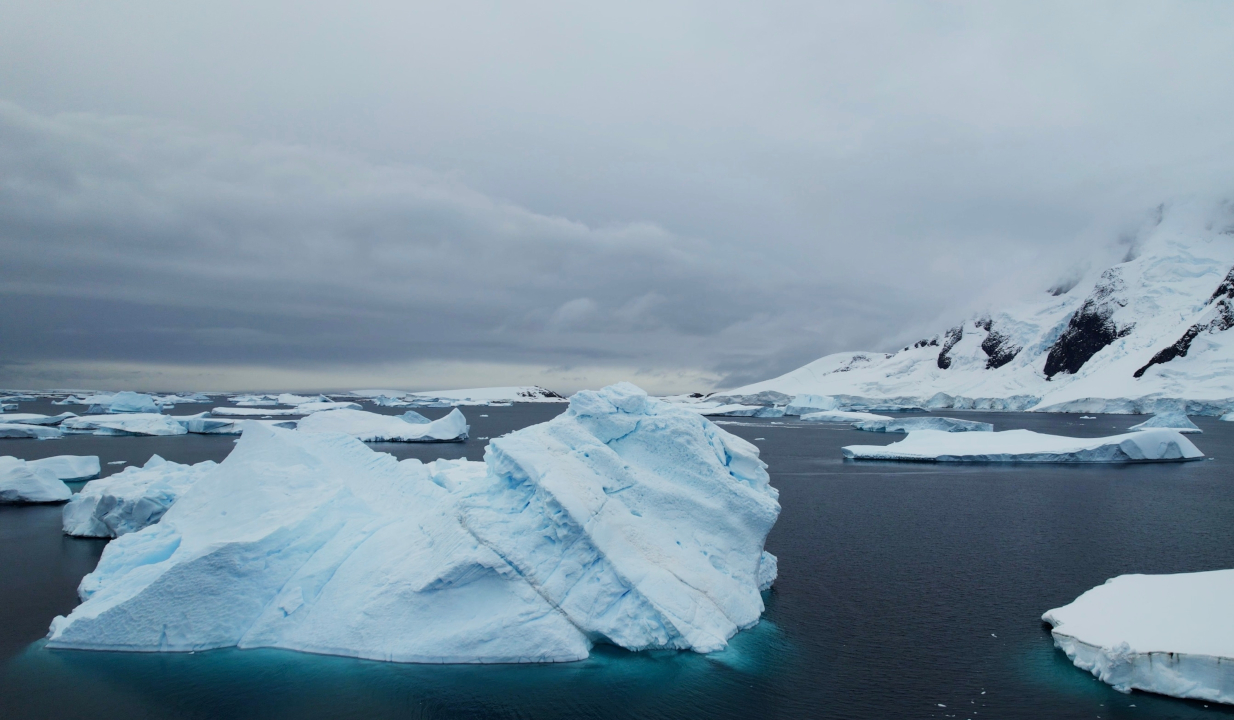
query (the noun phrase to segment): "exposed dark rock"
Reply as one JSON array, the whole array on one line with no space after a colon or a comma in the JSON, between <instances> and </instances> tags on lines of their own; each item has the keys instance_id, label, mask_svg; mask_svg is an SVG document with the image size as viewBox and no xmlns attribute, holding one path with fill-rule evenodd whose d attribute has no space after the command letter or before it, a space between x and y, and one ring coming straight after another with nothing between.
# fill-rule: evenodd
<instances>
[{"instance_id":1,"label":"exposed dark rock","mask_svg":"<svg viewBox=\"0 0 1234 720\"><path fill-rule=\"evenodd\" d=\"M951 358L947 356L950 351L963 337L963 326L958 326L949 330L945 333L943 346L938 356L937 365L940 369L948 369L951 365Z\"/></svg>"},{"instance_id":2,"label":"exposed dark rock","mask_svg":"<svg viewBox=\"0 0 1234 720\"><path fill-rule=\"evenodd\" d=\"M939 346L939 341L937 336L927 339L920 340L916 342L913 346L915 348L920 348L930 346Z\"/></svg>"},{"instance_id":3,"label":"exposed dark rock","mask_svg":"<svg viewBox=\"0 0 1234 720\"><path fill-rule=\"evenodd\" d=\"M1045 374L1049 379L1060 372L1074 374L1092 357L1117 339L1128 334L1134 325L1119 329L1111 318L1115 310L1127 303L1115 294L1123 288L1120 269L1112 268L1104 273L1091 295L1071 318L1068 325L1048 353L1044 368Z\"/></svg>"},{"instance_id":4,"label":"exposed dark rock","mask_svg":"<svg viewBox=\"0 0 1234 720\"><path fill-rule=\"evenodd\" d=\"M1186 357L1193 341L1203 332L1214 333L1224 331L1234 326L1234 305L1230 304L1234 296L1234 269L1233 267L1207 302L1212 305L1210 312L1206 313L1202 320L1191 326L1176 342L1156 353L1151 360L1132 375L1139 379L1152 365L1168 363L1178 357Z\"/></svg>"},{"instance_id":5,"label":"exposed dark rock","mask_svg":"<svg viewBox=\"0 0 1234 720\"><path fill-rule=\"evenodd\" d=\"M994 369L1004 366L1015 358L1022 348L1010 342L1010 338L997 330L991 330L982 343L981 348L989 356L986 365L986 369Z\"/></svg>"}]
</instances>

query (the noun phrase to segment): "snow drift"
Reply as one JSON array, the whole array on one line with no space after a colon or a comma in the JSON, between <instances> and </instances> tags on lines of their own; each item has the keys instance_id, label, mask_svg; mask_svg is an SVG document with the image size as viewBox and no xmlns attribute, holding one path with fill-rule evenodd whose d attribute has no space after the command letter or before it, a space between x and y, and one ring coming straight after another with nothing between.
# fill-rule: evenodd
<instances>
[{"instance_id":1,"label":"snow drift","mask_svg":"<svg viewBox=\"0 0 1234 720\"><path fill-rule=\"evenodd\" d=\"M843 456L851 459L950 462L1020 462L1105 463L1196 460L1205 456L1189 440L1174 430L1155 429L1102 438L1076 438L1043 434L1025 430L953 433L933 430L911 431L904 440L884 446L847 446L842 448Z\"/></svg>"},{"instance_id":2,"label":"snow drift","mask_svg":"<svg viewBox=\"0 0 1234 720\"><path fill-rule=\"evenodd\" d=\"M569 410L551 421L496 439L489 446L484 463L397 461L349 436L248 426L233 452L208 478L191 486L157 524L114 540L79 590L84 602L68 616L53 620L48 647L167 651L229 647L273 647L404 662L507 662L576 660L587 656L593 643L606 642L629 648L721 649L734 633L757 622L763 608L759 589L774 577L774 558L763 551L763 541L778 516L779 504L756 448L691 412L655 400L624 384L573 396Z\"/></svg>"},{"instance_id":3,"label":"snow drift","mask_svg":"<svg viewBox=\"0 0 1234 720\"><path fill-rule=\"evenodd\" d=\"M1234 627L1229 618L1230 598L1234 596L1234 569L1206 572L1163 575L1122 575L1086 592L1070 604L1044 613L1042 619L1053 626L1052 635L1055 643L1074 664L1124 692L1135 689L1179 697L1234 704Z\"/></svg>"}]
</instances>

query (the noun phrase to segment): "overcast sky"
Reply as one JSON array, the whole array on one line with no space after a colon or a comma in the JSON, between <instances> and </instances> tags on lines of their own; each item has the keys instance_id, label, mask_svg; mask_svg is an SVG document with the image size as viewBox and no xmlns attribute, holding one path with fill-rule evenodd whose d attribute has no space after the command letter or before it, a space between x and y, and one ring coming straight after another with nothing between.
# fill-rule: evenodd
<instances>
[{"instance_id":1,"label":"overcast sky","mask_svg":"<svg viewBox=\"0 0 1234 720\"><path fill-rule=\"evenodd\" d=\"M45 2L0 1L0 387L85 387L163 389L339 389L374 385L414 389L536 383L564 392L626 378L658 393L728 387L777 375L829 352L892 349L989 305L1041 290L1082 264L1097 262L1161 200L1234 191L1234 4L1222 2L900 3L581 3Z\"/></svg>"}]
</instances>

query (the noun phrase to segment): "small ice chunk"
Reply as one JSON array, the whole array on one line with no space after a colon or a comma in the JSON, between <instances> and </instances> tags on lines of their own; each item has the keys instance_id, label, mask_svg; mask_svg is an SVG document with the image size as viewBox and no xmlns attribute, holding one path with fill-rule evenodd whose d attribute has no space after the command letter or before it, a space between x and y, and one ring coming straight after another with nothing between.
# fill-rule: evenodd
<instances>
[{"instance_id":1,"label":"small ice chunk","mask_svg":"<svg viewBox=\"0 0 1234 720\"><path fill-rule=\"evenodd\" d=\"M47 503L64 502L72 496L72 491L63 481L58 478L53 470L45 467L33 466L25 461L11 456L2 456L0 460L0 504L35 503Z\"/></svg>"},{"instance_id":2,"label":"small ice chunk","mask_svg":"<svg viewBox=\"0 0 1234 720\"><path fill-rule=\"evenodd\" d=\"M843 456L852 459L951 462L1045 462L1068 463L1112 463L1146 461L1182 461L1203 458L1204 454L1187 439L1174 430L1155 429L1101 438L1076 438L1044 434L1025 430L1014 430L998 432L952 433L930 430L910 432L904 440L884 446L849 446L842 448Z\"/></svg>"}]
</instances>

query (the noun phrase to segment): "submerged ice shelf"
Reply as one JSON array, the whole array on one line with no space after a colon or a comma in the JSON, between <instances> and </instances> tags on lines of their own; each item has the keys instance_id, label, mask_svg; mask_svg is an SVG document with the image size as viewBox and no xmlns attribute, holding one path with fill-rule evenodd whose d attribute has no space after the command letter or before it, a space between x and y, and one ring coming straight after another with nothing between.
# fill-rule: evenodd
<instances>
[{"instance_id":1,"label":"submerged ice shelf","mask_svg":"<svg viewBox=\"0 0 1234 720\"><path fill-rule=\"evenodd\" d=\"M756 448L689 411L650 398L635 387L624 384L573 396L566 414L490 442L485 462L396 460L346 435L248 425L232 454L203 481L192 484L157 523L113 540L79 590L84 603L52 623L48 647L168 651L229 647L273 647L404 662L508 662L576 660L587 656L593 643L606 641L629 649L670 648L708 652L722 649L733 634L758 622L763 606L760 590L774 580L775 558L762 550L780 507Z\"/></svg>"},{"instance_id":2,"label":"submerged ice shelf","mask_svg":"<svg viewBox=\"0 0 1234 720\"><path fill-rule=\"evenodd\" d=\"M931 430L910 432L905 439L885 446L854 445L842 448L843 456L851 459L950 462L1045 462L1068 463L1109 463L1147 461L1181 461L1199 459L1205 456L1193 443L1175 430L1154 429L1101 438L1077 438L1044 434L1025 430L953 433Z\"/></svg>"},{"instance_id":3,"label":"submerged ice shelf","mask_svg":"<svg viewBox=\"0 0 1234 720\"><path fill-rule=\"evenodd\" d=\"M1055 643L1074 664L1124 692L1135 689L1179 697L1234 704L1234 623L1230 623L1230 602L1234 595L1234 569L1204 572L1163 575L1122 575L1087 591L1070 604L1046 612L1041 619L1053 626L1052 635Z\"/></svg>"}]
</instances>

